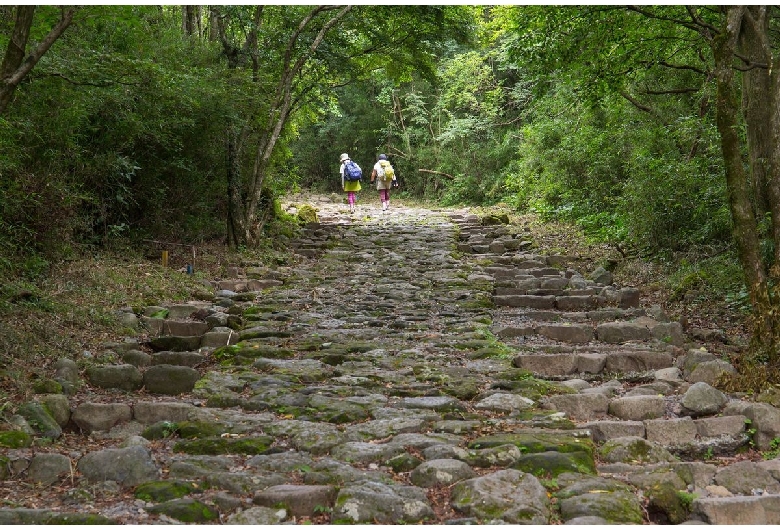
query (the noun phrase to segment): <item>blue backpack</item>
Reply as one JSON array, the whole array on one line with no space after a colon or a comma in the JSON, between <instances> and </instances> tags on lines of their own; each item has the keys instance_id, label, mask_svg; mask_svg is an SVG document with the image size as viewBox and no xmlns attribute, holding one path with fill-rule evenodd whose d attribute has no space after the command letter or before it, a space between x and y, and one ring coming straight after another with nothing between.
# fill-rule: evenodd
<instances>
[{"instance_id":1,"label":"blue backpack","mask_svg":"<svg viewBox=\"0 0 780 530\"><path fill-rule=\"evenodd\" d=\"M344 179L347 181L360 181L362 178L362 170L355 162L351 160L346 160L344 167Z\"/></svg>"}]
</instances>

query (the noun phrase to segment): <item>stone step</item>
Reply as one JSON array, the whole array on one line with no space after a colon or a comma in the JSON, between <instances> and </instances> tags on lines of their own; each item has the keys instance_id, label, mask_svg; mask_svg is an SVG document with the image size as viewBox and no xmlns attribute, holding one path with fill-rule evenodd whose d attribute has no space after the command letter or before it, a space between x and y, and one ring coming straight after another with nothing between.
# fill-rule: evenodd
<instances>
[{"instance_id":1,"label":"stone step","mask_svg":"<svg viewBox=\"0 0 780 530\"><path fill-rule=\"evenodd\" d=\"M514 357L513 362L514 366L544 377L553 376L565 376L578 374L627 373L654 371L674 366L674 358L668 352L650 351L621 351L606 353L578 353L522 354Z\"/></svg>"},{"instance_id":2,"label":"stone step","mask_svg":"<svg viewBox=\"0 0 780 530\"><path fill-rule=\"evenodd\" d=\"M312 255L275 274L265 266L229 268L228 278L214 283L215 301L148 308L143 317L160 320L157 336L106 347L127 365L89 367L90 385L80 385L76 362L57 364L57 377L67 379L76 393L40 395L13 420L32 431L33 413L52 411L51 443L42 453L30 436L1 456L0 484L15 506L39 506L53 495L65 505L78 496L99 495L101 514L122 513L123 523L216 522L231 524L350 523L568 524L681 523L693 518L727 521L715 495L763 498L780 488L780 464L728 460L750 441L766 451L780 435L778 409L723 394L710 385L728 365L714 353L674 347L677 329L658 311L639 309L638 293L584 279L571 257L527 251L523 227L483 226L479 217L466 213L395 209L380 215L374 205L364 206L366 215L348 217L340 203L325 200L318 215L323 224L309 226L293 247ZM491 296L536 296L537 307L490 306ZM48 515L0 509L0 521L46 523ZM207 323L204 334L185 337L176 321ZM772 510L753 501L733 504L735 510ZM177 398L164 394L182 379L188 385ZM705 501L690 516L688 492ZM185 497L171 500L156 495L159 488ZM452 255L455 233L465 253ZM249 280L276 282L267 290ZM212 348L243 342L214 354ZM108 392L94 387L112 380ZM443 219L458 220L459 231ZM10 438L0 431L0 445ZM195 513L203 520L183 520Z\"/></svg>"}]
</instances>

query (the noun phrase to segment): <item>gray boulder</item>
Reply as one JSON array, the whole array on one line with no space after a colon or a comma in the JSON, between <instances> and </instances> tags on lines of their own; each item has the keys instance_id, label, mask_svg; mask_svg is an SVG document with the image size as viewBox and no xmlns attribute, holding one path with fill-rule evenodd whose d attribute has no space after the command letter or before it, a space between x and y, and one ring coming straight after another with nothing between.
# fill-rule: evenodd
<instances>
[{"instance_id":1,"label":"gray boulder","mask_svg":"<svg viewBox=\"0 0 780 530\"><path fill-rule=\"evenodd\" d=\"M33 482L48 486L69 475L74 471L70 460L67 456L55 453L39 453L33 457L27 470L28 478Z\"/></svg>"},{"instance_id":2,"label":"gray boulder","mask_svg":"<svg viewBox=\"0 0 780 530\"><path fill-rule=\"evenodd\" d=\"M147 391L153 394L175 395L191 392L200 376L199 371L187 366L177 366L165 364L160 364L150 367L143 375L143 379L144 385Z\"/></svg>"},{"instance_id":3,"label":"gray boulder","mask_svg":"<svg viewBox=\"0 0 780 530\"><path fill-rule=\"evenodd\" d=\"M459 460L451 459L439 459L427 461L420 465L412 471L410 477L411 481L414 485L426 488L438 486L448 486L466 479L474 478L476 474L472 468L467 464Z\"/></svg>"},{"instance_id":4,"label":"gray boulder","mask_svg":"<svg viewBox=\"0 0 780 530\"><path fill-rule=\"evenodd\" d=\"M503 470L488 475L467 480L456 485L452 492L452 507L466 515L487 521L499 519L512 524L548 524L550 513L547 491L534 476L515 470Z\"/></svg>"},{"instance_id":5,"label":"gray boulder","mask_svg":"<svg viewBox=\"0 0 780 530\"><path fill-rule=\"evenodd\" d=\"M703 382L697 382L688 389L683 396L681 403L684 413L688 414L695 417L718 414L728 402L728 398L720 391Z\"/></svg>"},{"instance_id":6,"label":"gray boulder","mask_svg":"<svg viewBox=\"0 0 780 530\"><path fill-rule=\"evenodd\" d=\"M128 364L118 365L92 366L88 368L86 372L89 382L93 385L101 388L131 391L139 390L143 385L143 377L141 373L135 366Z\"/></svg>"},{"instance_id":7,"label":"gray boulder","mask_svg":"<svg viewBox=\"0 0 780 530\"><path fill-rule=\"evenodd\" d=\"M23 404L18 408L17 413L25 419L29 425L33 427L36 433L46 438L57 439L62 435L62 429L57 422L41 403L35 402L28 402Z\"/></svg>"},{"instance_id":8,"label":"gray boulder","mask_svg":"<svg viewBox=\"0 0 780 530\"><path fill-rule=\"evenodd\" d=\"M129 422L133 415L131 407L125 404L119 403L83 403L77 407L73 414L72 419L81 430L86 433L91 433L97 431L108 431L119 423Z\"/></svg>"},{"instance_id":9,"label":"gray boulder","mask_svg":"<svg viewBox=\"0 0 780 530\"><path fill-rule=\"evenodd\" d=\"M425 490L417 487L382 483L370 481L362 481L345 486L340 490L333 513L335 519L349 520L355 523L371 523L386 524L417 523L433 517L434 513L428 502Z\"/></svg>"},{"instance_id":10,"label":"gray boulder","mask_svg":"<svg viewBox=\"0 0 780 530\"><path fill-rule=\"evenodd\" d=\"M121 449L107 449L88 453L79 460L78 469L87 481L94 483L108 481L113 481L125 487L130 487L158 479L159 472L148 450L140 445Z\"/></svg>"}]
</instances>

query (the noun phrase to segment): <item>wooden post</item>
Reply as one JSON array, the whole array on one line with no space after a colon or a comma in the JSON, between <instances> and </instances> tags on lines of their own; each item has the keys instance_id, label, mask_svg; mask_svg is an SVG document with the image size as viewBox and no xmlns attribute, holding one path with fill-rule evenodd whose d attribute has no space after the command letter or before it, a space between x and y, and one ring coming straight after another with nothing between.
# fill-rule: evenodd
<instances>
[{"instance_id":1,"label":"wooden post","mask_svg":"<svg viewBox=\"0 0 780 530\"><path fill-rule=\"evenodd\" d=\"M162 266L166 268L168 267L168 252L167 250L163 250L162 253Z\"/></svg>"}]
</instances>

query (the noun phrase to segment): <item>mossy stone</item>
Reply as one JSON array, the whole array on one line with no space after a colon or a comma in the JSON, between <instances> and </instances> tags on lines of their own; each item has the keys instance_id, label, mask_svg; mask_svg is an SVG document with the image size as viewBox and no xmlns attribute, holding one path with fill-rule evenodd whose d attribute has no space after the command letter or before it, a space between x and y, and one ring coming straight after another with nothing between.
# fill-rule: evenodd
<instances>
[{"instance_id":1,"label":"mossy stone","mask_svg":"<svg viewBox=\"0 0 780 530\"><path fill-rule=\"evenodd\" d=\"M597 515L610 523L643 524L643 509L638 498L633 492L621 491L597 491L559 500L561 516L567 521L578 517Z\"/></svg>"},{"instance_id":2,"label":"mossy stone","mask_svg":"<svg viewBox=\"0 0 780 530\"><path fill-rule=\"evenodd\" d=\"M316 209L312 206L308 204L305 204L298 209L297 215L298 219L301 224L318 223L318 218Z\"/></svg>"},{"instance_id":3,"label":"mossy stone","mask_svg":"<svg viewBox=\"0 0 780 530\"><path fill-rule=\"evenodd\" d=\"M684 491L677 490L672 484L666 483L659 483L644 492L649 501L648 510L652 517L657 514L657 522L664 524L679 524L687 520L690 513L691 506L689 493Z\"/></svg>"},{"instance_id":4,"label":"mossy stone","mask_svg":"<svg viewBox=\"0 0 780 530\"><path fill-rule=\"evenodd\" d=\"M498 214L488 214L481 218L481 224L484 226L489 226L504 225L509 224L509 219L508 214L504 213Z\"/></svg>"},{"instance_id":5,"label":"mossy stone","mask_svg":"<svg viewBox=\"0 0 780 530\"><path fill-rule=\"evenodd\" d=\"M593 459L594 448L592 440L559 433L505 433L481 437L474 440L469 444L469 448L480 449L478 448L496 447L501 445L510 444L516 445L523 453L538 453L552 451L566 453L583 451Z\"/></svg>"},{"instance_id":6,"label":"mossy stone","mask_svg":"<svg viewBox=\"0 0 780 530\"><path fill-rule=\"evenodd\" d=\"M44 437L52 439L58 439L62 434L62 429L57 422L41 404L37 402L28 402L21 405L18 409L18 414L26 419L30 426L38 433Z\"/></svg>"},{"instance_id":7,"label":"mossy stone","mask_svg":"<svg viewBox=\"0 0 780 530\"><path fill-rule=\"evenodd\" d=\"M388 466L390 466L393 471L397 473L407 472L411 471L417 467L422 463L422 460L415 456L408 453L403 453L390 459L386 462Z\"/></svg>"},{"instance_id":8,"label":"mossy stone","mask_svg":"<svg viewBox=\"0 0 780 530\"><path fill-rule=\"evenodd\" d=\"M230 408L243 405L246 403L246 399L237 394L216 394L208 397L207 399L206 406L210 408Z\"/></svg>"},{"instance_id":9,"label":"mossy stone","mask_svg":"<svg viewBox=\"0 0 780 530\"><path fill-rule=\"evenodd\" d=\"M494 346L494 342L489 340L474 339L460 342L454 344L454 348L461 350L478 350L490 348Z\"/></svg>"},{"instance_id":10,"label":"mossy stone","mask_svg":"<svg viewBox=\"0 0 780 530\"><path fill-rule=\"evenodd\" d=\"M31 435L21 431L2 431L0 434L0 447L12 448L15 449L29 447L32 445L33 439Z\"/></svg>"},{"instance_id":11,"label":"mossy stone","mask_svg":"<svg viewBox=\"0 0 780 530\"><path fill-rule=\"evenodd\" d=\"M494 378L498 380L519 381L532 380L534 379L532 372L524 369L518 368L514 368L498 373Z\"/></svg>"},{"instance_id":12,"label":"mossy stone","mask_svg":"<svg viewBox=\"0 0 780 530\"><path fill-rule=\"evenodd\" d=\"M174 445L174 451L195 455L208 455L239 454L252 455L265 454L269 449L273 442L273 438L266 436L259 436L260 437L237 438L239 439L227 438L208 438L189 440L185 440L178 442Z\"/></svg>"},{"instance_id":13,"label":"mossy stone","mask_svg":"<svg viewBox=\"0 0 780 530\"><path fill-rule=\"evenodd\" d=\"M199 491L191 482L175 480L169 481L155 481L142 484L137 487L134 494L135 498L150 502L162 502L183 497L186 495Z\"/></svg>"},{"instance_id":14,"label":"mossy stone","mask_svg":"<svg viewBox=\"0 0 780 530\"><path fill-rule=\"evenodd\" d=\"M556 451L548 451L523 455L510 467L531 474L537 477L545 477L549 476L554 478L563 473L570 472L575 472L585 474L596 474L595 462L592 455L582 451L577 451L564 453Z\"/></svg>"},{"instance_id":15,"label":"mossy stone","mask_svg":"<svg viewBox=\"0 0 780 530\"><path fill-rule=\"evenodd\" d=\"M252 360L259 358L276 359L289 359L294 356L294 352L291 350L270 345L256 343L256 344L243 345L235 353L234 358L237 360L241 358Z\"/></svg>"},{"instance_id":16,"label":"mossy stone","mask_svg":"<svg viewBox=\"0 0 780 530\"><path fill-rule=\"evenodd\" d=\"M178 433L181 438L204 438L217 436L227 432L227 427L220 424L202 421L185 421L177 423L177 427Z\"/></svg>"},{"instance_id":17,"label":"mossy stone","mask_svg":"<svg viewBox=\"0 0 780 530\"><path fill-rule=\"evenodd\" d=\"M169 421L159 421L149 426L140 433L142 437L148 440L156 440L168 438L178 433L178 426L176 423Z\"/></svg>"},{"instance_id":18,"label":"mossy stone","mask_svg":"<svg viewBox=\"0 0 780 530\"><path fill-rule=\"evenodd\" d=\"M50 379L37 380L33 385L33 391L37 394L61 394L63 391L63 386L58 382L54 380Z\"/></svg>"},{"instance_id":19,"label":"mossy stone","mask_svg":"<svg viewBox=\"0 0 780 530\"><path fill-rule=\"evenodd\" d=\"M448 395L450 395L464 401L469 401L479 394L481 390L479 380L468 378L457 379L459 380L447 381L441 386L441 391Z\"/></svg>"},{"instance_id":20,"label":"mossy stone","mask_svg":"<svg viewBox=\"0 0 780 530\"><path fill-rule=\"evenodd\" d=\"M159 514L164 514L179 521L187 523L203 523L217 519L219 516L217 509L194 499L177 499L168 501L147 509L150 513Z\"/></svg>"}]
</instances>

